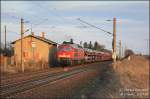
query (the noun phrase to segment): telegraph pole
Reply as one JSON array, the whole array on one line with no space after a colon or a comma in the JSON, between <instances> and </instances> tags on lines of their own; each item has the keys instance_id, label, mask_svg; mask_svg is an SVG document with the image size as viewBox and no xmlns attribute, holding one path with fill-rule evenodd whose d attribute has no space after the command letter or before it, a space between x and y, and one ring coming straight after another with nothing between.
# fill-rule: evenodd
<instances>
[{"instance_id":1,"label":"telegraph pole","mask_svg":"<svg viewBox=\"0 0 150 99\"><path fill-rule=\"evenodd\" d=\"M126 56L127 44L125 42L124 53L124 57L126 57Z\"/></svg>"},{"instance_id":2,"label":"telegraph pole","mask_svg":"<svg viewBox=\"0 0 150 99\"><path fill-rule=\"evenodd\" d=\"M5 52L6 50L6 24L5 26Z\"/></svg>"},{"instance_id":3,"label":"telegraph pole","mask_svg":"<svg viewBox=\"0 0 150 99\"><path fill-rule=\"evenodd\" d=\"M116 18L113 18L113 62L116 62Z\"/></svg>"},{"instance_id":4,"label":"telegraph pole","mask_svg":"<svg viewBox=\"0 0 150 99\"><path fill-rule=\"evenodd\" d=\"M121 56L122 48L121 39L119 42L119 58L121 58L122 54Z\"/></svg>"},{"instance_id":5,"label":"telegraph pole","mask_svg":"<svg viewBox=\"0 0 150 99\"><path fill-rule=\"evenodd\" d=\"M7 57L6 44L6 33L7 33L6 29L6 25L4 26L5 30L5 46L4 51L5 49L4 58L4 72L7 68Z\"/></svg>"},{"instance_id":6,"label":"telegraph pole","mask_svg":"<svg viewBox=\"0 0 150 99\"><path fill-rule=\"evenodd\" d=\"M147 53L149 56L149 41L150 39L145 39L143 40L147 41L147 47L148 53Z\"/></svg>"},{"instance_id":7,"label":"telegraph pole","mask_svg":"<svg viewBox=\"0 0 150 99\"><path fill-rule=\"evenodd\" d=\"M119 45L120 49L119 51L120 55L119 53L119 58L122 58L122 20L120 18L120 38Z\"/></svg>"},{"instance_id":8,"label":"telegraph pole","mask_svg":"<svg viewBox=\"0 0 150 99\"><path fill-rule=\"evenodd\" d=\"M23 28L24 24L22 17L21 19L21 64L22 72L24 72L24 68L23 57L23 38L24 30L24 26Z\"/></svg>"}]
</instances>

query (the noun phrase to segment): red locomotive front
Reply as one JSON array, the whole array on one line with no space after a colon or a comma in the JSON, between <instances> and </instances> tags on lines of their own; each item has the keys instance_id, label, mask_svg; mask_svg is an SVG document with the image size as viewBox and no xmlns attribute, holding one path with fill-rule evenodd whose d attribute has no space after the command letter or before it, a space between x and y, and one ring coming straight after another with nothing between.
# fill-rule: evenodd
<instances>
[{"instance_id":1,"label":"red locomotive front","mask_svg":"<svg viewBox=\"0 0 150 99\"><path fill-rule=\"evenodd\" d=\"M57 54L59 63L63 65L68 65L79 64L83 62L84 60L84 50L79 46L76 44L63 44L59 46L58 45L58 49Z\"/></svg>"}]
</instances>

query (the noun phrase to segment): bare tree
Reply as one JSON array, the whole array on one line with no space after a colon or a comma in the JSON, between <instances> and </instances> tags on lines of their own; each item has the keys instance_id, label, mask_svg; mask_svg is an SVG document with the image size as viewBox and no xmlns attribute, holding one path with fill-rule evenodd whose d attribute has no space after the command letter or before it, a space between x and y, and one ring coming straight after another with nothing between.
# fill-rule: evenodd
<instances>
[{"instance_id":1,"label":"bare tree","mask_svg":"<svg viewBox=\"0 0 150 99\"><path fill-rule=\"evenodd\" d=\"M1 44L0 53L6 56L13 56L14 54L14 49L10 42L9 41L6 45L6 50L3 45L4 45L1 41Z\"/></svg>"},{"instance_id":2,"label":"bare tree","mask_svg":"<svg viewBox=\"0 0 150 99\"><path fill-rule=\"evenodd\" d=\"M95 41L93 49L97 50L101 50L99 51L104 50L105 46L100 44L96 41Z\"/></svg>"},{"instance_id":3,"label":"bare tree","mask_svg":"<svg viewBox=\"0 0 150 99\"><path fill-rule=\"evenodd\" d=\"M84 42L83 46L84 48L88 48L88 46L87 42Z\"/></svg>"},{"instance_id":4,"label":"bare tree","mask_svg":"<svg viewBox=\"0 0 150 99\"><path fill-rule=\"evenodd\" d=\"M89 44L88 43L88 48L91 49L93 49L93 46L91 40Z\"/></svg>"}]
</instances>

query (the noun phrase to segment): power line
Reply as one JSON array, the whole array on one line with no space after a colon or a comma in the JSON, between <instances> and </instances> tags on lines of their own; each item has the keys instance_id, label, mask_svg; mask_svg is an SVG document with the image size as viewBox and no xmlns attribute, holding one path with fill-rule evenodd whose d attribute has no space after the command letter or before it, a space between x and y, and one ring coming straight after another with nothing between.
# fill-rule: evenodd
<instances>
[{"instance_id":1,"label":"power line","mask_svg":"<svg viewBox=\"0 0 150 99\"><path fill-rule=\"evenodd\" d=\"M23 10L21 11L25 14L26 13L31 15L29 16L33 16L34 20L35 18L39 20L39 17L41 19L43 17L36 16L36 17L32 15L33 14L26 12L28 11L24 11ZM19 20L20 18L20 16L14 15L9 15L11 14L7 15L10 16L12 18ZM13 9L12 8L12 12L17 13L15 11L17 10ZM44 22L39 22L41 23L36 24L37 26L42 23ZM31 21L26 21L29 23ZM24 23L26 23L25 21Z\"/></svg>"},{"instance_id":2,"label":"power line","mask_svg":"<svg viewBox=\"0 0 150 99\"><path fill-rule=\"evenodd\" d=\"M21 35L18 33L13 31L7 30L8 31L16 34L17 35Z\"/></svg>"},{"instance_id":3,"label":"power line","mask_svg":"<svg viewBox=\"0 0 150 99\"><path fill-rule=\"evenodd\" d=\"M72 24L75 25L69 21L65 21L69 19L67 19L61 15L55 12L57 11L58 12L56 9L57 8L52 8L56 11L54 12L51 11L52 13L53 14L58 17L60 18L66 22L70 23L68 24ZM40 6L48 11L49 13L49 10L46 8L45 7L45 6L40 5ZM82 24L82 27L84 28L88 27ZM81 28L80 31L82 32ZM110 33L109 31L108 33ZM81 25L81 22L80 23Z\"/></svg>"},{"instance_id":4,"label":"power line","mask_svg":"<svg viewBox=\"0 0 150 99\"><path fill-rule=\"evenodd\" d=\"M54 8L52 9L56 11L55 12L51 10L50 10L44 6L43 6L40 4L38 4L38 5L46 10L47 10L47 12L51 11L51 15L52 14L62 19L63 21L73 25L75 24L69 21L66 21L69 19L67 19L60 14L60 11L58 15L58 10L56 10L56 8ZM56 14L56 12L57 12L57 13ZM85 26L85 25L84 24L84 26Z\"/></svg>"},{"instance_id":5,"label":"power line","mask_svg":"<svg viewBox=\"0 0 150 99\"><path fill-rule=\"evenodd\" d=\"M52 8L56 11L54 12L52 10L51 13L52 14L62 19L63 20L66 20L66 18L65 18L61 15L57 13L56 12L57 11L56 8ZM49 12L49 9L44 6L41 5L41 4L37 4L48 11L46 12ZM69 21L67 21L68 23L73 24ZM66 22L66 21L65 21L65 22Z\"/></svg>"},{"instance_id":6,"label":"power line","mask_svg":"<svg viewBox=\"0 0 150 99\"><path fill-rule=\"evenodd\" d=\"M113 35L113 33L107 31L94 25L82 20L79 18L76 19L79 20L79 21L84 23L88 25L98 29L109 34L111 34L111 38ZM121 42L117 41L118 44Z\"/></svg>"},{"instance_id":7,"label":"power line","mask_svg":"<svg viewBox=\"0 0 150 99\"><path fill-rule=\"evenodd\" d=\"M55 10L55 12L51 11L52 14L60 18L66 22L65 20L68 20L61 15L60 14L56 13L56 11L58 12L56 9L56 8L53 8ZM109 34L113 34L107 31L102 29L101 28L97 27L96 26L92 25L92 27L94 27L101 30ZM43 6L40 3L39 6L45 9L49 12L49 10L47 8L45 8L45 6ZM70 21L67 21L68 23L72 24ZM88 27L84 25L82 23L83 27ZM88 25L89 25L89 24ZM91 25L90 25L91 26ZM80 29L81 30L81 29ZM112 36L111 36L112 37Z\"/></svg>"},{"instance_id":8,"label":"power line","mask_svg":"<svg viewBox=\"0 0 150 99\"><path fill-rule=\"evenodd\" d=\"M44 9L48 11L47 12L51 11L51 15L52 14L60 18L64 21L68 23L73 24L69 21L66 21L66 18L65 18L59 14L54 12L50 10L47 9L49 8L45 8L47 7L40 5L42 4L39 4L37 5ZM55 8L55 10L56 10L56 9Z\"/></svg>"},{"instance_id":9,"label":"power line","mask_svg":"<svg viewBox=\"0 0 150 99\"><path fill-rule=\"evenodd\" d=\"M47 18L42 21L36 24L31 23L31 25L33 25L35 26L32 26L28 29L26 30L32 30L33 27L34 27L34 28L40 25L48 20L48 18Z\"/></svg>"},{"instance_id":10,"label":"power line","mask_svg":"<svg viewBox=\"0 0 150 99\"><path fill-rule=\"evenodd\" d=\"M112 33L105 30L96 26L89 23L80 19L81 18L77 18L78 21L79 19L79 21L91 26L92 27L96 28L102 31L112 35Z\"/></svg>"},{"instance_id":11,"label":"power line","mask_svg":"<svg viewBox=\"0 0 150 99\"><path fill-rule=\"evenodd\" d=\"M24 15L17 16L18 18L17 19L20 19L20 17L24 16L25 17L24 15L26 15L29 14L31 18L31 17L33 18L39 20L39 18L43 18L38 16L37 14L35 18L35 14L30 13L28 11L24 11L23 9L21 11ZM16 9L12 9L13 11L12 12L16 11ZM39 12L39 9L38 12ZM15 13L16 13L16 12Z\"/></svg>"}]
</instances>

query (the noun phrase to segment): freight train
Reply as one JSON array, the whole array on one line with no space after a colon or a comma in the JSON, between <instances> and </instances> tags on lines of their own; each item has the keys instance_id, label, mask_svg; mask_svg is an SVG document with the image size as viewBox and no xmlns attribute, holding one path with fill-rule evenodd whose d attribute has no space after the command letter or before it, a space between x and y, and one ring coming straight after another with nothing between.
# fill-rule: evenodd
<instances>
[{"instance_id":1,"label":"freight train","mask_svg":"<svg viewBox=\"0 0 150 99\"><path fill-rule=\"evenodd\" d=\"M111 60L112 58L112 57L111 53L98 51L89 49L87 48L83 48L77 44L62 44L58 46L57 53L58 62L63 65L72 65L81 64L95 62L102 61Z\"/></svg>"}]
</instances>

